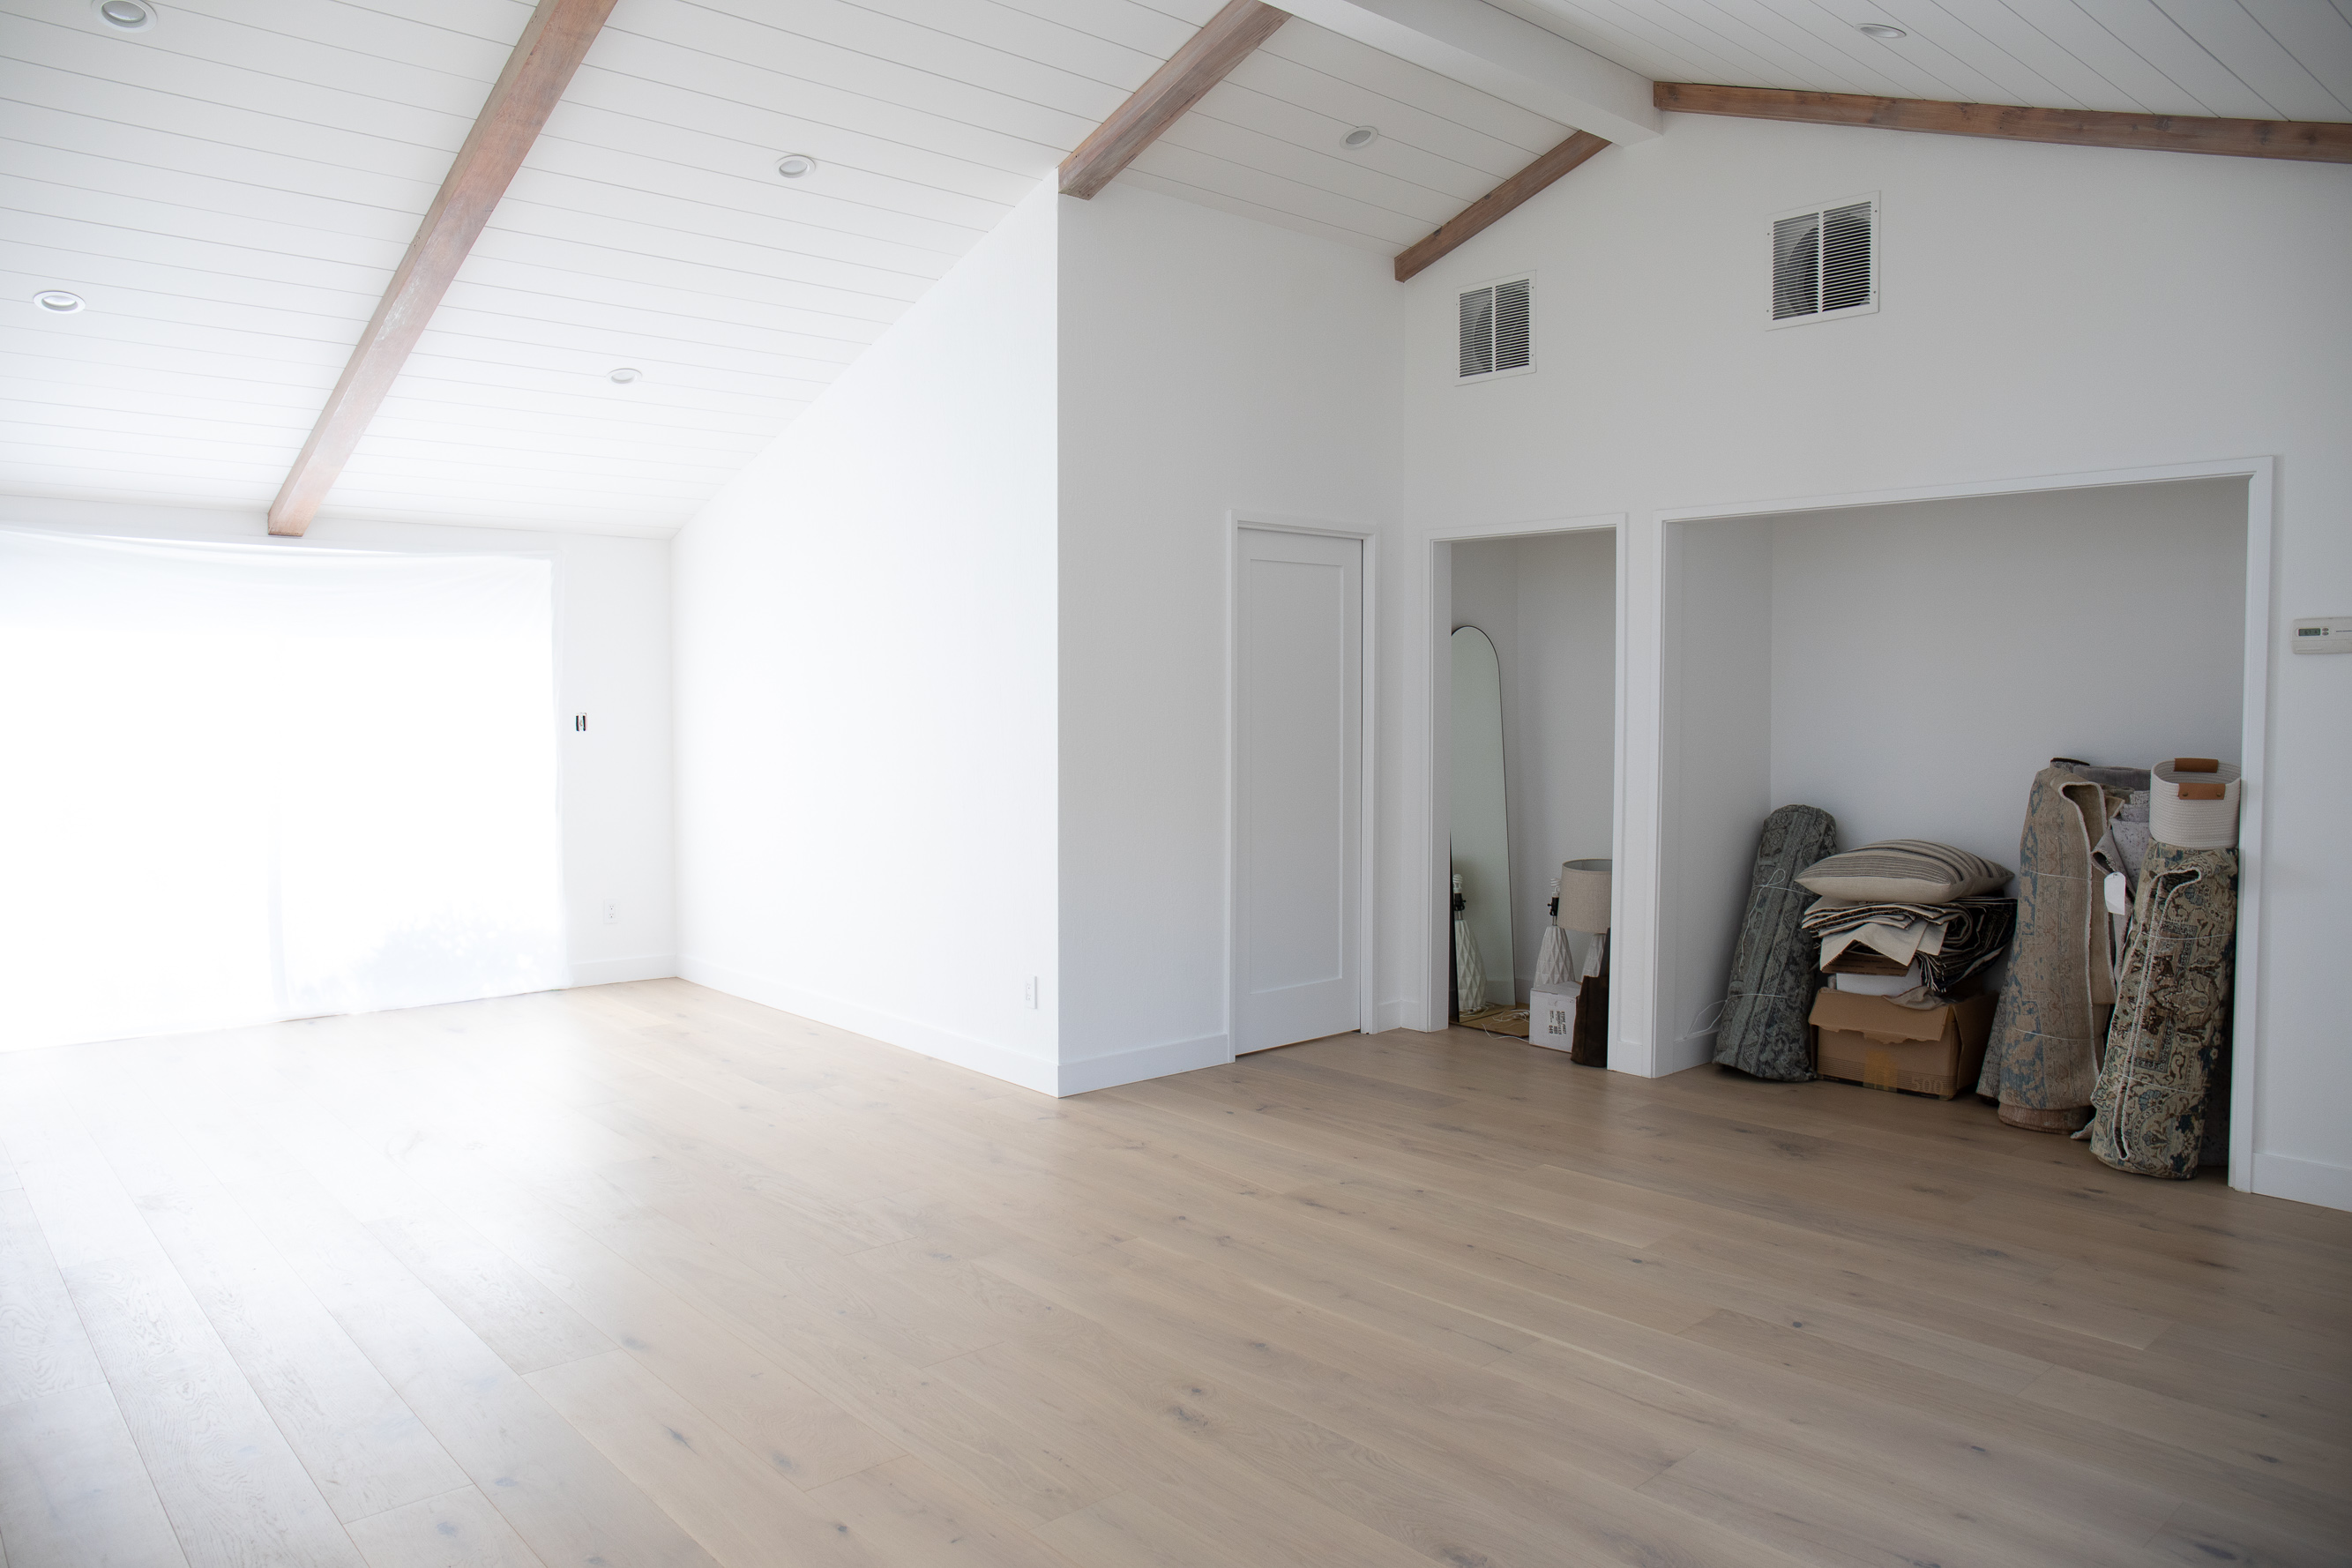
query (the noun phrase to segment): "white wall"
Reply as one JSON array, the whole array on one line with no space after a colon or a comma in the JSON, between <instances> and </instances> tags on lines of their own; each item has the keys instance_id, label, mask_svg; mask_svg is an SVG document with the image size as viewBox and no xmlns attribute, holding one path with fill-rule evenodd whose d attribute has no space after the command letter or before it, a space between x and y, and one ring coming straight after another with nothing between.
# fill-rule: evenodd
<instances>
[{"instance_id":1,"label":"white wall","mask_svg":"<svg viewBox=\"0 0 2352 1568\"><path fill-rule=\"evenodd\" d=\"M1906 836L1952 843L2014 868L2032 777L2055 755L2131 767L2181 754L2241 761L2245 483L2209 480L1786 515L1761 524L1771 533L1771 798L1820 805L1838 818L1841 847Z\"/></svg>"},{"instance_id":2,"label":"white wall","mask_svg":"<svg viewBox=\"0 0 2352 1568\"><path fill-rule=\"evenodd\" d=\"M1654 863L1659 653L1656 611L1660 510L2273 454L2281 458L2275 553L2262 1080L2257 1087L2256 1187L2352 1205L2352 1068L2331 993L2330 910L2352 862L2352 823L2336 804L2352 766L2352 670L2341 660L2284 658L2284 626L2294 616L2352 611L2352 300L2341 262L2352 250L2352 169L1669 115L1665 136L1605 153L1406 287L1405 512L1410 531L1548 517L1627 515L1627 811L1622 860ZM1766 328L1768 216L1811 202L1874 191L1883 197L1883 309L1878 314L1773 331ZM1537 374L1465 388L1452 384L1454 296L1459 288L1527 266L1537 269ZM1648 1062L1654 1044L1654 908L1629 877L1620 917L1618 1058ZM1390 898L1386 917L1417 948L1427 939L1425 867ZM1426 704L1425 666L1414 664L1411 711Z\"/></svg>"},{"instance_id":3,"label":"white wall","mask_svg":"<svg viewBox=\"0 0 2352 1568\"><path fill-rule=\"evenodd\" d=\"M1233 510L1314 520L1381 536L1394 525L1398 491L1393 311L1399 297L1385 258L1115 184L1090 202L1062 201L1060 622L1062 1054L1066 1090L1126 1080L1226 1058L1229 606ZM1400 676L1394 645L1374 674L1374 747ZM1393 559L1377 536L1366 550L1370 582L1393 584ZM1402 613L1392 586L1381 594L1368 626ZM1392 795L1403 782L1391 771L1377 784Z\"/></svg>"},{"instance_id":4,"label":"white wall","mask_svg":"<svg viewBox=\"0 0 2352 1568\"><path fill-rule=\"evenodd\" d=\"M1056 1039L1056 203L1049 182L1002 222L683 531L675 542L678 774L680 973L719 988L1052 1092Z\"/></svg>"},{"instance_id":5,"label":"white wall","mask_svg":"<svg viewBox=\"0 0 2352 1568\"><path fill-rule=\"evenodd\" d=\"M674 973L669 542L637 538L320 519L301 540L281 541L286 549L317 546L422 553L515 552L552 554L556 577L558 714L588 711L592 727L585 736L565 730L561 747L565 890L572 983L581 985ZM252 541L268 538L262 512L29 498L0 498L0 522L134 537Z\"/></svg>"},{"instance_id":6,"label":"white wall","mask_svg":"<svg viewBox=\"0 0 2352 1568\"><path fill-rule=\"evenodd\" d=\"M1610 856L1614 788L1615 542L1610 531L1592 531L1458 542L1451 546L1454 622L1505 626L1509 647L1496 643L1503 663L1506 759L1514 894L1513 926L1517 1000L1524 1004L1540 948L1550 887L1564 860Z\"/></svg>"}]
</instances>

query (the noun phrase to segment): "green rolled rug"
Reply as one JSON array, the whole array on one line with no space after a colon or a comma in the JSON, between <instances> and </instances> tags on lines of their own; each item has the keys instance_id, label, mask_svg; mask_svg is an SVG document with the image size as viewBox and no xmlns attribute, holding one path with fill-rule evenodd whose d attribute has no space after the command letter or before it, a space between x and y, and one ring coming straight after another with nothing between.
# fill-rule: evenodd
<instances>
[{"instance_id":1,"label":"green rolled rug","mask_svg":"<svg viewBox=\"0 0 2352 1568\"><path fill-rule=\"evenodd\" d=\"M1835 820L1829 813L1811 806L1791 805L1774 810L1764 824L1751 875L1751 886L1717 1033L1716 1063L1767 1079L1801 1081L1814 1078L1808 1016L1821 977L1813 958L1816 942L1801 929L1803 916L1815 897L1796 880L1808 868L1835 852Z\"/></svg>"}]
</instances>

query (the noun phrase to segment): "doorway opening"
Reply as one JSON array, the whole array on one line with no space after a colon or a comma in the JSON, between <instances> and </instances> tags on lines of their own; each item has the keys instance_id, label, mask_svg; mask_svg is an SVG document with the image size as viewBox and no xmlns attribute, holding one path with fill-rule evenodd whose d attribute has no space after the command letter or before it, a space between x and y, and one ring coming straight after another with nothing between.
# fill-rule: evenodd
<instances>
[{"instance_id":1,"label":"doorway opening","mask_svg":"<svg viewBox=\"0 0 2352 1568\"><path fill-rule=\"evenodd\" d=\"M1435 837L1445 910L1443 1011L1437 1020L1567 1050L1571 1046L1579 996L1590 1046L1580 1058L1605 1062L1607 874L1615 856L1618 764L1618 541L1614 527L1522 532L1438 542L1444 645L1432 707L1437 710ZM1599 898L1560 900L1563 868Z\"/></svg>"}]
</instances>

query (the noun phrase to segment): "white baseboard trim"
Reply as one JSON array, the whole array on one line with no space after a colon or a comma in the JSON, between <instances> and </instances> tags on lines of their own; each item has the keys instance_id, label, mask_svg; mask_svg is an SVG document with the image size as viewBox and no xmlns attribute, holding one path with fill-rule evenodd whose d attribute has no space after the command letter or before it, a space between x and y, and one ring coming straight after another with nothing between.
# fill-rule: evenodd
<instances>
[{"instance_id":1,"label":"white baseboard trim","mask_svg":"<svg viewBox=\"0 0 2352 1568\"><path fill-rule=\"evenodd\" d=\"M1007 1047L902 1017L877 1008L809 992L787 984L682 955L675 971L679 977L746 999L890 1044L1047 1095L1059 1094L1056 1064Z\"/></svg>"},{"instance_id":2,"label":"white baseboard trim","mask_svg":"<svg viewBox=\"0 0 2352 1568\"><path fill-rule=\"evenodd\" d=\"M1372 1033L1382 1033L1394 1029L1419 1026L1420 1004L1417 999L1381 1002L1375 1004Z\"/></svg>"},{"instance_id":3,"label":"white baseboard trim","mask_svg":"<svg viewBox=\"0 0 2352 1568\"><path fill-rule=\"evenodd\" d=\"M1059 1095L1068 1096L1228 1063L1234 1059L1228 1037L1221 1033L1191 1039L1136 1047L1060 1064L1057 1079Z\"/></svg>"},{"instance_id":4,"label":"white baseboard trim","mask_svg":"<svg viewBox=\"0 0 2352 1568\"><path fill-rule=\"evenodd\" d=\"M677 959L672 953L578 962L569 964L569 986L580 987L677 976L679 973Z\"/></svg>"},{"instance_id":5,"label":"white baseboard trim","mask_svg":"<svg viewBox=\"0 0 2352 1568\"><path fill-rule=\"evenodd\" d=\"M2340 1210L2352 1211L2352 1168L2290 1156L2257 1152L2253 1157L2252 1189L2255 1193Z\"/></svg>"}]
</instances>

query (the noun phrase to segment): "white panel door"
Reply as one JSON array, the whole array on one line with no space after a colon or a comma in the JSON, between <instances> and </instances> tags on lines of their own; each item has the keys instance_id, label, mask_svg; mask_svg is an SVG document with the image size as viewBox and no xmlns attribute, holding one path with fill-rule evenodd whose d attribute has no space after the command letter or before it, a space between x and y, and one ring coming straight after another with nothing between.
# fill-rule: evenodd
<instances>
[{"instance_id":1,"label":"white panel door","mask_svg":"<svg viewBox=\"0 0 2352 1568\"><path fill-rule=\"evenodd\" d=\"M1361 543L1357 540L1244 529L1240 534L1237 599L1235 1051L1244 1053L1360 1028L1361 850Z\"/></svg>"}]
</instances>

